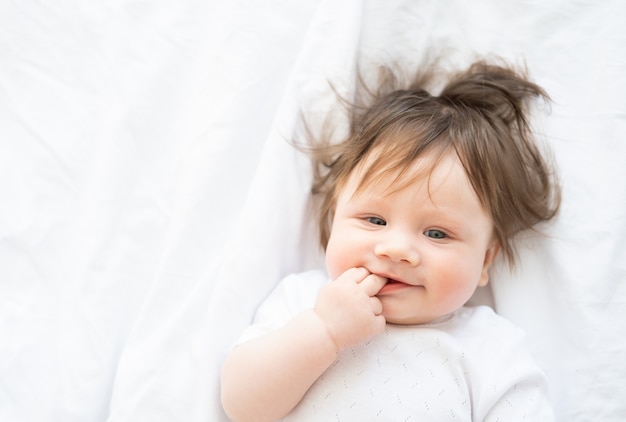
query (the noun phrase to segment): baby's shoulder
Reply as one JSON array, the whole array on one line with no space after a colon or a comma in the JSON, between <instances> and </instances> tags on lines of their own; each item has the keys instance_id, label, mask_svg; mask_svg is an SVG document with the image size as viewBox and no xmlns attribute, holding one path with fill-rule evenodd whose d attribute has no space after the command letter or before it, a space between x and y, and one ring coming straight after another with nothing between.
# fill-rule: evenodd
<instances>
[{"instance_id":1,"label":"baby's shoulder","mask_svg":"<svg viewBox=\"0 0 626 422\"><path fill-rule=\"evenodd\" d=\"M318 269L313 269L295 273L291 273L283 278L279 283L291 288L297 289L300 288L311 288L314 286L321 287L329 282L329 278L326 271L320 268Z\"/></svg>"},{"instance_id":2,"label":"baby's shoulder","mask_svg":"<svg viewBox=\"0 0 626 422\"><path fill-rule=\"evenodd\" d=\"M308 296L312 294L316 296L320 289L329 282L329 278L325 270L321 269L314 269L301 272L289 274L280 281L277 288L282 290L286 293L299 295L303 294Z\"/></svg>"},{"instance_id":3,"label":"baby's shoulder","mask_svg":"<svg viewBox=\"0 0 626 422\"><path fill-rule=\"evenodd\" d=\"M505 350L512 348L525 347L526 339L526 332L512 322L496 313L491 307L485 306L463 307L456 311L450 327L446 330L468 351L473 350L479 355L490 359Z\"/></svg>"},{"instance_id":4,"label":"baby's shoulder","mask_svg":"<svg viewBox=\"0 0 626 422\"><path fill-rule=\"evenodd\" d=\"M286 305L294 315L303 310L313 306L320 290L323 286L329 282L328 274L322 269L315 269L302 272L289 274L280 281L268 299L270 301L275 303L280 302Z\"/></svg>"},{"instance_id":5,"label":"baby's shoulder","mask_svg":"<svg viewBox=\"0 0 626 422\"><path fill-rule=\"evenodd\" d=\"M463 306L456 311L454 319L458 324L463 325L465 329L477 329L483 332L493 333L508 332L514 333L517 335L522 333L522 330L509 320L497 314L491 307L482 305L483 306Z\"/></svg>"}]
</instances>

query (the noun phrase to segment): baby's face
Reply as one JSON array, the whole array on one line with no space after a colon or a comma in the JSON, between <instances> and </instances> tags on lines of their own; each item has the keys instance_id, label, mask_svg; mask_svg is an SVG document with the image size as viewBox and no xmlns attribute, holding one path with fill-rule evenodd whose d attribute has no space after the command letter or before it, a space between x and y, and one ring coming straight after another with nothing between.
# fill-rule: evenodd
<instances>
[{"instance_id":1,"label":"baby's face","mask_svg":"<svg viewBox=\"0 0 626 422\"><path fill-rule=\"evenodd\" d=\"M329 274L333 280L351 267L365 267L372 273L385 277L389 282L376 294L383 304L383 313L388 323L415 324L428 322L452 312L463 305L471 296L477 287L488 283L488 269L499 249L493 237L493 222L482 207L456 155L448 153L429 175L419 176L404 189L391 194L388 188L391 180L370 184L356 193L359 170L357 169L340 192L336 204L330 239L326 251L326 263ZM409 173L416 174L427 158L417 159Z\"/></svg>"}]
</instances>

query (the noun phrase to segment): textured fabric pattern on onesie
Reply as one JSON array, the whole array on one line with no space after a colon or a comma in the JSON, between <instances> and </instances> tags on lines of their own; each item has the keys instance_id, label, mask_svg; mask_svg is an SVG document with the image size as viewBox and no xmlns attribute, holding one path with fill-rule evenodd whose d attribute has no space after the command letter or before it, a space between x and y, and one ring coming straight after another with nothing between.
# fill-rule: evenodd
<instances>
[{"instance_id":1,"label":"textured fabric pattern on onesie","mask_svg":"<svg viewBox=\"0 0 626 422\"><path fill-rule=\"evenodd\" d=\"M387 325L385 332L352 349L342 351L336 360L314 384L296 408L283 421L327 421L348 422L365 420L396 421L550 421L554 419L548 397L545 377L527 352L522 331L487 307L462 308L429 324L414 326ZM279 328L300 312L313 306L320 288L329 281L324 271L311 271L286 277L259 308L253 325L244 332L239 343Z\"/></svg>"},{"instance_id":2,"label":"textured fabric pattern on onesie","mask_svg":"<svg viewBox=\"0 0 626 422\"><path fill-rule=\"evenodd\" d=\"M307 420L349 421L364 420L394 420L399 421L422 420L471 421L470 392L467 377L466 363L463 353L447 335L436 330L424 328L418 332L415 328L389 325L384 333L361 346L341 353L338 359L312 387L299 405L286 420L300 421Z\"/></svg>"}]
</instances>

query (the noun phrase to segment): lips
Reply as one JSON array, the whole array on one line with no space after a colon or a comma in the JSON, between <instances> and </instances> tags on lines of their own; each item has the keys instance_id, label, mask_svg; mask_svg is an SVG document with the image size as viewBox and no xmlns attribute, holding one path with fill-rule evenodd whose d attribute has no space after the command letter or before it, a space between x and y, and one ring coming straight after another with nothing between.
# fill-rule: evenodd
<instances>
[{"instance_id":1,"label":"lips","mask_svg":"<svg viewBox=\"0 0 626 422\"><path fill-rule=\"evenodd\" d=\"M388 279L388 281L381 289L378 293L378 295L391 293L405 288L411 287L412 286L408 284L397 280L392 279Z\"/></svg>"}]
</instances>

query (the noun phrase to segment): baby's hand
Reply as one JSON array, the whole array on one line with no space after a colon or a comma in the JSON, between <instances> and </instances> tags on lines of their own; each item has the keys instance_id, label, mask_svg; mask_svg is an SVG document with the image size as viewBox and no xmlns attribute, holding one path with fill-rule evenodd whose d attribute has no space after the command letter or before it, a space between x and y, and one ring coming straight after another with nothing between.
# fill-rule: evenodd
<instances>
[{"instance_id":1,"label":"baby's hand","mask_svg":"<svg viewBox=\"0 0 626 422\"><path fill-rule=\"evenodd\" d=\"M315 311L325 324L338 351L357 344L383 331L386 323L385 319L382 315L382 305L379 299L375 296L388 280L384 278L373 274L364 268L351 268L343 273L334 281L326 285L320 292L315 305Z\"/></svg>"}]
</instances>

